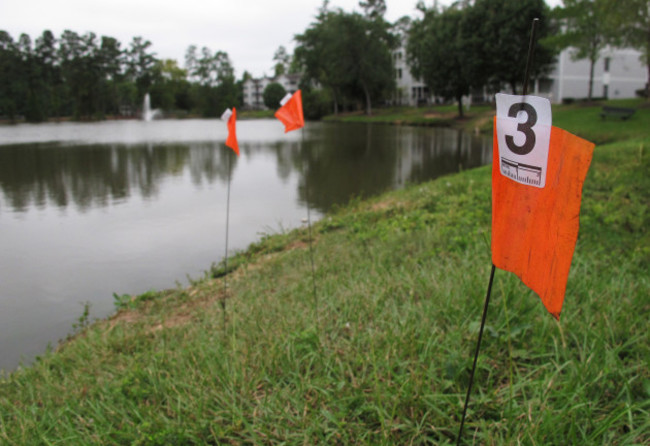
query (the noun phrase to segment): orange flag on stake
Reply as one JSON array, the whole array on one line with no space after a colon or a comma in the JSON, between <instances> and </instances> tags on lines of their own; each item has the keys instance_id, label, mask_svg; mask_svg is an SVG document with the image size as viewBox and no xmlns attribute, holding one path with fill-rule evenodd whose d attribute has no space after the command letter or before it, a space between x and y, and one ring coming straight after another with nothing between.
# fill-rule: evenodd
<instances>
[{"instance_id":1,"label":"orange flag on stake","mask_svg":"<svg viewBox=\"0 0 650 446\"><path fill-rule=\"evenodd\" d=\"M275 116L278 119L285 125L285 133L304 127L304 120L301 94L301 90L297 90L293 95L287 94L280 103L282 107L276 111Z\"/></svg>"},{"instance_id":2,"label":"orange flag on stake","mask_svg":"<svg viewBox=\"0 0 650 446\"><path fill-rule=\"evenodd\" d=\"M233 110L227 109L225 110L221 117L222 120L227 122L228 134L225 144L229 147L239 156L239 150L237 138L236 133L236 108L231 109Z\"/></svg>"},{"instance_id":3,"label":"orange flag on stake","mask_svg":"<svg viewBox=\"0 0 650 446\"><path fill-rule=\"evenodd\" d=\"M495 267L515 273L523 283L536 292L549 312L558 320L562 309L568 276L579 228L579 214L583 184L592 158L594 144L551 125L549 100L528 96L515 96L498 94L497 99L497 114L495 121L492 178L492 260ZM535 101L546 101L547 105Z\"/></svg>"}]
</instances>

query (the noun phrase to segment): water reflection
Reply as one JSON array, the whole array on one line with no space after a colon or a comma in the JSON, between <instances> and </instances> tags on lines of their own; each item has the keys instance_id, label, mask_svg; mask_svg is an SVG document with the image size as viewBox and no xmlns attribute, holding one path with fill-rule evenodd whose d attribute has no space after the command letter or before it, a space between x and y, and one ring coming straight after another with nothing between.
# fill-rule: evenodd
<instances>
[{"instance_id":1,"label":"water reflection","mask_svg":"<svg viewBox=\"0 0 650 446\"><path fill-rule=\"evenodd\" d=\"M492 147L488 138L477 138L459 130L398 127L375 125L346 125L323 124L310 127L303 141L245 143L241 145L242 158L249 159L264 153L272 153L274 167L279 181L286 183L293 172L299 173L301 178L297 192L300 202L306 203L305 183L311 187L310 206L326 213L333 205L346 203L352 196L367 196L411 182L416 183L465 168L475 167L489 162ZM221 144L213 142L188 142L173 144L145 144L77 145L47 144L4 146L0 151L0 186L6 203L14 212L24 212L33 207L55 206L61 208L72 206L81 211L126 199L135 194L147 199L155 199L159 193L159 183L168 177L180 177L187 168L192 183L196 186L227 180L227 157L232 156L234 172L239 168L240 158L233 157Z\"/></svg>"},{"instance_id":2,"label":"water reflection","mask_svg":"<svg viewBox=\"0 0 650 446\"><path fill-rule=\"evenodd\" d=\"M334 205L346 203L351 197L372 195L410 183L417 183L435 178L442 175L486 164L491 158L491 143L489 138L473 136L459 130L449 129L437 129L363 124L350 126L343 131L339 128L331 128L327 125L310 131L304 149L300 151L301 162L305 167L299 191L301 199L305 201L305 181L313 191L310 195L310 206L325 212Z\"/></svg>"},{"instance_id":3,"label":"water reflection","mask_svg":"<svg viewBox=\"0 0 650 446\"><path fill-rule=\"evenodd\" d=\"M215 143L193 143L188 144L141 144L133 146L118 145L66 146L55 144L8 146L0 148L0 185L5 201L14 211L25 212L32 207L43 208L49 206L64 208L73 205L79 210L105 206L111 202L123 200L135 194L147 199L155 198L159 192L159 183L167 176L181 176L187 167L192 183L198 186L220 179L227 181L226 153Z\"/></svg>"}]
</instances>

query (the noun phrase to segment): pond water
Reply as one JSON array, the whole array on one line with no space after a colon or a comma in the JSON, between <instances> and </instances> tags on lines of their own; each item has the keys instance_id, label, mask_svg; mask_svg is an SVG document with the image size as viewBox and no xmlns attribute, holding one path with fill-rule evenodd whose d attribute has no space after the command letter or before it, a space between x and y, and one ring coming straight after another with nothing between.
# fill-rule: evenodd
<instances>
[{"instance_id":1,"label":"pond water","mask_svg":"<svg viewBox=\"0 0 650 446\"><path fill-rule=\"evenodd\" d=\"M226 137L225 123L217 120L163 120L150 122L126 121L0 126L0 366L0 370L11 371L22 362L27 364L69 333L88 302L91 320L108 316L114 309L113 294L139 294L148 290L173 287L203 275L213 262L219 262L224 256L228 165L232 161L229 243L230 252L243 249L264 234L284 231L303 225L309 203L314 221L334 206L347 203L352 197L367 196L491 162L492 140L449 129L361 124L308 123L304 130L284 134L282 124L273 120L238 121L239 159L222 144Z\"/></svg>"}]
</instances>

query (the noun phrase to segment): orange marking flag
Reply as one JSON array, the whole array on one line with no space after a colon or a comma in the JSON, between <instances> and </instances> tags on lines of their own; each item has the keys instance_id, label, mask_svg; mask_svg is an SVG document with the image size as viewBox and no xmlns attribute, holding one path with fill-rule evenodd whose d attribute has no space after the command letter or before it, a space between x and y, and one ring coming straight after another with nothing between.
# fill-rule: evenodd
<instances>
[{"instance_id":1,"label":"orange marking flag","mask_svg":"<svg viewBox=\"0 0 650 446\"><path fill-rule=\"evenodd\" d=\"M276 111L275 116L278 119L285 125L285 133L304 127L304 120L302 103L301 90L297 90L293 95L287 94L280 103L282 107Z\"/></svg>"},{"instance_id":2,"label":"orange marking flag","mask_svg":"<svg viewBox=\"0 0 650 446\"><path fill-rule=\"evenodd\" d=\"M495 120L492 178L492 260L495 267L515 273L523 283L537 293L548 311L559 321L565 294L566 285L579 228L579 214L583 184L592 158L594 144L550 125L550 102L548 106L548 122L536 128L537 110L535 104L527 110L520 104L529 102L534 96L509 96L513 100L505 106L516 127L505 128L498 122L504 115L500 116L498 104ZM548 140L548 153L535 161L526 162L525 158L539 149L525 146L531 138L536 142ZM548 138L542 135L547 130Z\"/></svg>"},{"instance_id":3,"label":"orange marking flag","mask_svg":"<svg viewBox=\"0 0 650 446\"><path fill-rule=\"evenodd\" d=\"M229 147L239 156L239 150L237 138L236 133L236 108L231 109L233 110L228 109L222 114L221 119L227 122L228 134L225 144Z\"/></svg>"}]
</instances>

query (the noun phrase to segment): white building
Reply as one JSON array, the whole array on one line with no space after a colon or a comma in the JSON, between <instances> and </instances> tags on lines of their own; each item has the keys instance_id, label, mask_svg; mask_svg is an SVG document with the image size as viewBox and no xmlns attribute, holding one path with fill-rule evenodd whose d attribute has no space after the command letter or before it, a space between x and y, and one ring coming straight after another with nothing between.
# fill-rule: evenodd
<instances>
[{"instance_id":1,"label":"white building","mask_svg":"<svg viewBox=\"0 0 650 446\"><path fill-rule=\"evenodd\" d=\"M608 48L602 52L594 67L592 97L604 97L610 99L632 98L636 97L636 91L644 88L648 79L647 66L643 65L640 59L641 53L633 49L624 49ZM558 103L568 98L586 98L588 94L590 62L586 59L574 61L571 58L571 48L563 50L560 54L555 68L550 75L550 82L546 85L538 85L539 93L548 96L552 102Z\"/></svg>"},{"instance_id":2,"label":"white building","mask_svg":"<svg viewBox=\"0 0 650 446\"><path fill-rule=\"evenodd\" d=\"M401 105L416 106L420 104L427 104L431 102L431 95L428 88L424 82L418 79L413 76L407 62L406 51L406 39L401 39L401 45L393 51L393 62L396 85L396 89L392 99L393 105Z\"/></svg>"},{"instance_id":3,"label":"white building","mask_svg":"<svg viewBox=\"0 0 650 446\"><path fill-rule=\"evenodd\" d=\"M291 94L298 90L299 81L301 76L298 74L284 74L271 78L265 76L261 78L251 78L244 82L243 87L243 109L250 109L263 110L267 108L264 104L263 99L263 92L268 85L275 82L281 84L286 91Z\"/></svg>"},{"instance_id":4,"label":"white building","mask_svg":"<svg viewBox=\"0 0 650 446\"><path fill-rule=\"evenodd\" d=\"M592 97L604 97L611 99L634 98L637 90L643 89L648 81L647 66L643 65L640 58L641 53L633 49L608 48L602 52L601 57L595 64L594 71ZM589 61L585 59L573 61L570 54L573 50L569 48L562 51L559 56L555 67L548 77L539 79L531 79L529 93L546 97L555 103L559 103L568 98L579 99L588 97L589 77ZM393 105L413 105L433 103L433 98L428 88L421 80L414 77L411 72L406 60L406 42L404 38L400 47L393 51L393 62L395 71L396 89L392 99ZM484 88L472 94L472 101L483 101L493 99Z\"/></svg>"}]
</instances>

